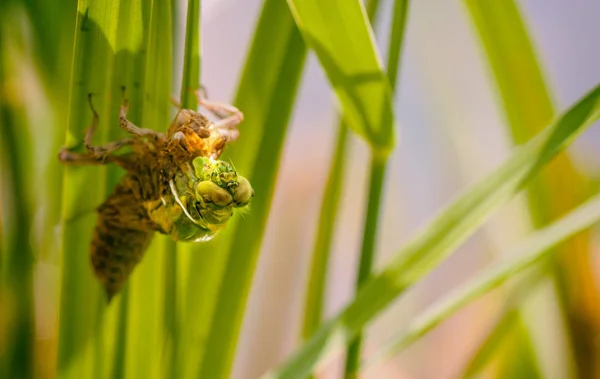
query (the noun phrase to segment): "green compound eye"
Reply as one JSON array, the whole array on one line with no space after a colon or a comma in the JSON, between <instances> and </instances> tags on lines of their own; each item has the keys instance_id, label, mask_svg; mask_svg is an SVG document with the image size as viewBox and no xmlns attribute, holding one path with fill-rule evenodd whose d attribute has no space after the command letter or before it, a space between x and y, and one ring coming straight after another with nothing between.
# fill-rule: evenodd
<instances>
[{"instance_id":1,"label":"green compound eye","mask_svg":"<svg viewBox=\"0 0 600 379\"><path fill-rule=\"evenodd\" d=\"M234 193L233 198L236 204L236 207L241 207L246 206L254 195L254 191L251 186L248 180L245 177L239 176L238 177L239 184Z\"/></svg>"},{"instance_id":2,"label":"green compound eye","mask_svg":"<svg viewBox=\"0 0 600 379\"><path fill-rule=\"evenodd\" d=\"M205 200L203 201L211 202L219 206L226 206L230 204L233 200L231 194L226 190L220 187L212 181L203 181L198 183L196 187L196 192L197 196Z\"/></svg>"}]
</instances>

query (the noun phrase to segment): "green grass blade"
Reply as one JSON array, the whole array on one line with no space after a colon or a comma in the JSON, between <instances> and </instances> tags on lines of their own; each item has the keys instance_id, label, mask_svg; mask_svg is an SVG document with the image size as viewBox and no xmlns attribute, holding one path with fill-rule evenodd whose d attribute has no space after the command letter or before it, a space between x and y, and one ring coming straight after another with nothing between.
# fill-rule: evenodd
<instances>
[{"instance_id":1,"label":"green grass blade","mask_svg":"<svg viewBox=\"0 0 600 379\"><path fill-rule=\"evenodd\" d=\"M113 354L112 359L113 365L109 375L112 378L118 379L126 377L126 364L128 361L127 356L128 329L127 323L130 305L129 298L130 286L126 285L120 295L119 307L117 317L115 331L109 329L112 333L106 333L115 338L115 345L112 352ZM104 377L101 372L97 377ZM108 361L104 361L105 364Z\"/></svg>"},{"instance_id":2,"label":"green grass blade","mask_svg":"<svg viewBox=\"0 0 600 379\"><path fill-rule=\"evenodd\" d=\"M178 291L180 281L178 273L185 264L182 258L187 254L201 254L197 246L192 244L179 244L176 248L177 255L172 252L175 248L173 243L171 253L166 257L169 274L167 285L170 289L165 298L165 320L166 324L170 324L168 334L172 337L170 342L171 370L166 374L171 377L182 377L189 369L194 367L195 359L194 352L191 348L195 341L188 335L182 335L181 330L185 329L189 330L189 326L181 326L182 322L193 323L197 320L189 320L189 314L185 313L179 314L173 312L181 312L189 308L196 310L195 306L188 307L187 303L183 303L184 291ZM183 69L180 97L181 108L192 109L197 109L197 102L194 93L200 86L200 42L201 0L188 0L187 5ZM196 303L195 299L190 299L192 305ZM191 294L196 292L191 290Z\"/></svg>"},{"instance_id":3,"label":"green grass blade","mask_svg":"<svg viewBox=\"0 0 600 379\"><path fill-rule=\"evenodd\" d=\"M35 36L35 48L30 52L40 61L39 69L49 85L59 85L66 87L53 87L50 96L58 95L63 96L63 92L68 91L68 86L64 86L68 81L72 56L73 40L75 28L77 0L66 0L59 8L53 0L46 0L28 1L19 1L26 8L31 21L31 31Z\"/></svg>"},{"instance_id":4,"label":"green grass blade","mask_svg":"<svg viewBox=\"0 0 600 379\"><path fill-rule=\"evenodd\" d=\"M372 270L379 217L383 187L387 164L387 158L372 153L370 168L369 191L368 197L366 202L367 206L363 230L363 237L362 241L361 252L356 280L356 287L358 291L369 278L372 274ZM354 339L349 344L347 350L347 355L345 367L345 378L356 378L356 373L359 367L361 357L362 333L359 331Z\"/></svg>"},{"instance_id":5,"label":"green grass blade","mask_svg":"<svg viewBox=\"0 0 600 379\"><path fill-rule=\"evenodd\" d=\"M314 248L312 254L312 259L307 291L304 304L304 315L302 329L302 336L305 340L314 334L321 322L323 313L325 284L332 239L339 206L341 188L345 169L345 155L348 138L348 128L342 120L338 127L335 151L323 197Z\"/></svg>"},{"instance_id":6,"label":"green grass blade","mask_svg":"<svg viewBox=\"0 0 600 379\"><path fill-rule=\"evenodd\" d=\"M488 363L491 359L496 357L500 348L505 346L506 335L514 331L515 328L524 328L523 324L522 315L518 309L509 309L503 316L479 346L476 353L470 359L462 373L461 377L466 378L471 378L476 376Z\"/></svg>"},{"instance_id":7,"label":"green grass blade","mask_svg":"<svg viewBox=\"0 0 600 379\"><path fill-rule=\"evenodd\" d=\"M544 127L554 117L554 112L545 82L539 66L535 51L514 1L490 2L479 0L465 0L481 38L496 80L513 137L516 143L520 144L527 141Z\"/></svg>"},{"instance_id":8,"label":"green grass blade","mask_svg":"<svg viewBox=\"0 0 600 379\"><path fill-rule=\"evenodd\" d=\"M489 328L487 335L483 337L475 352L464 366L461 377L468 378L475 377L483 369L496 360L505 359L508 353L512 361L504 363L500 369L507 369L523 357L515 357L516 343L520 342L526 345L519 348L533 347L530 334L526 327L524 315L527 311L521 308L529 298L531 294L534 294L542 281L548 278L547 264L543 264L528 272L521 281L512 288L507 296L507 300L496 318L493 326ZM528 366L536 368L537 373L535 377L541 377L541 367L532 365L533 362L537 363L538 359L530 359ZM548 254L555 254L556 248ZM560 245L568 244L569 239ZM517 341L525 337L526 341ZM581 232L572 237L577 238Z\"/></svg>"},{"instance_id":9,"label":"green grass blade","mask_svg":"<svg viewBox=\"0 0 600 379\"><path fill-rule=\"evenodd\" d=\"M512 137L516 144L524 143L541 130L554 113L549 94L535 52L534 46L527 32L526 26L514 1L493 2L477 0L465 0L480 36L497 83ZM557 293L564 310L580 376L592 376L600 370L598 360L590 358L599 355L593 336L599 332L598 326L600 294L597 290L593 270L590 263L589 234L583 233L560 247L560 252L553 256L553 267L556 277ZM530 213L536 227L543 226L560 217L579 203L587 196L588 188L582 177L577 173L568 157L564 154L559 157L531 183L528 189Z\"/></svg>"},{"instance_id":10,"label":"green grass blade","mask_svg":"<svg viewBox=\"0 0 600 379\"><path fill-rule=\"evenodd\" d=\"M58 362L60 377L82 377L89 376L90 372L86 371L85 354L80 354L85 343L91 335L95 327L97 299L101 296L100 288L95 279L89 264L89 249L96 218L95 207L100 204L106 194L105 187L105 170L101 168L77 167L65 167L63 180L62 237L62 272ZM100 124L98 128L98 135L105 136L110 127L111 92L110 81L117 43L118 14L120 2L107 0L93 1L81 0L78 5L67 136L66 145L72 148L83 140L84 131L90 124L92 116L87 100L88 93L94 94L94 105L100 114ZM78 361L69 367L72 359L79 354ZM96 144L103 138L96 138Z\"/></svg>"},{"instance_id":11,"label":"green grass blade","mask_svg":"<svg viewBox=\"0 0 600 379\"><path fill-rule=\"evenodd\" d=\"M240 81L234 104L244 113L245 121L240 127L240 140L227 148L224 159L232 161L240 174L248 176L254 166L260 144L273 111L271 104L275 92L278 88L282 63L284 59L295 46L289 46L291 39L291 30L294 26L287 5L275 0L269 0L264 3ZM187 313L191 322L186 324L190 329L196 329L188 334L200 339L204 340L209 329L214 303L220 283L225 263L228 257L225 252L232 237L233 224L211 241L197 246L191 258L189 269L187 288L192 289L186 299ZM199 299L197 293L204 294Z\"/></svg>"},{"instance_id":12,"label":"green grass blade","mask_svg":"<svg viewBox=\"0 0 600 379\"><path fill-rule=\"evenodd\" d=\"M114 72L110 88L113 99L119 99L122 95L121 87L126 86L126 95L133 106L127 117L135 123L141 123L141 108L140 103L143 98L142 86L144 81L144 74L145 64L143 50L146 43L147 26L142 21L142 6L141 1L128 1L119 7L114 68ZM100 300L98 328L104 329L104 335L97 337L94 341L96 353L94 360L94 372L97 378L104 378L106 374L115 379L126 377L128 358L127 346L129 337L127 323L130 310L130 286L126 285L114 305L109 309L106 317L102 317L105 304ZM109 140L115 140L123 138L123 133L117 125L118 115L118 107L112 107L108 132ZM106 186L106 194L110 193L123 175L123 171L116 167L108 167L108 178Z\"/></svg>"},{"instance_id":13,"label":"green grass blade","mask_svg":"<svg viewBox=\"0 0 600 379\"><path fill-rule=\"evenodd\" d=\"M128 351L136 358L129 361L138 363L128 372L128 377L158 378L170 375L174 370L173 366L177 364L177 358L171 348L177 339L176 328L176 309L168 306L170 293L174 291L173 276L167 271L175 258L175 244L169 237L157 235L141 263L134 274L130 285L132 314L128 321L130 338L134 341ZM168 128L171 118L171 107L169 99L171 93L172 51L172 30L171 3L167 1L154 0L143 3L143 20L147 27L146 32L144 64L143 97L141 103L141 126L155 130L164 131Z\"/></svg>"},{"instance_id":14,"label":"green grass blade","mask_svg":"<svg viewBox=\"0 0 600 379\"><path fill-rule=\"evenodd\" d=\"M105 169L90 167L66 167L65 172L65 186L63 212L63 291L60 322L59 369L62 377L105 377L127 377L129 372L149 373L140 377L156 375L160 355L159 342L162 334L154 323L163 297L154 295L149 299L141 292L150 290L157 281L157 255L162 251L160 238L146 253L146 257L135 271L122 294L107 308L89 265L89 246L96 217L94 210L124 173L118 169L110 169L107 178L103 180ZM117 114L121 101L121 87L125 85L127 97L131 104L128 118L135 123L157 130L165 130L170 120L171 48L172 44L170 2L142 0L123 2L112 1L79 3L71 96L69 131L66 145L72 146L80 142L91 120L91 112L87 103L87 94L92 92L94 105L100 114L99 134L114 139L124 137L117 125ZM156 357L143 367L132 363L137 361L127 357L131 355L147 360L150 355ZM129 332L133 323L144 327L144 335ZM92 335L96 336L91 349L84 349L86 340ZM95 143L100 143L107 138L95 138ZM76 363L70 363L76 354ZM157 343L148 346L148 341Z\"/></svg>"},{"instance_id":15,"label":"green grass blade","mask_svg":"<svg viewBox=\"0 0 600 379\"><path fill-rule=\"evenodd\" d=\"M234 103L244 114L245 120L240 129L240 141L227 147L224 158L233 162L238 172L248 178L257 157L257 153L262 139L266 132L265 128L271 121L274 95L281 85L280 80L283 60L298 46L290 46L294 24L286 4L276 0L269 0L264 3L244 68ZM236 220L234 219L227 228L211 241L195 246L190 259L187 284L188 292L186 299L186 317L185 324L191 343L187 346L191 357L193 351L197 357L192 366L201 365L206 344L198 344L197 340L206 341L209 333L224 270L228 257L228 247L233 238ZM256 204L252 203L251 212L256 208ZM259 195L253 182L257 196L265 196L265 194ZM282 114L288 112L283 108ZM295 73L291 76L295 81Z\"/></svg>"},{"instance_id":16,"label":"green grass blade","mask_svg":"<svg viewBox=\"0 0 600 379\"><path fill-rule=\"evenodd\" d=\"M154 58L148 61L148 72L153 73L146 78L149 92L156 94L156 104L160 104L158 117L161 121L153 126L158 129L166 130L170 122L170 105L168 101L172 86L171 80L172 76L173 43L172 12L170 1L154 0L151 15L151 35L149 51L154 54ZM164 369L163 376L177 378L181 377L180 328L180 310L177 274L179 259L176 243L168 237L162 237L160 241L159 253L162 253L164 281L162 310L163 314L163 331L166 338L160 355ZM184 78L189 77L194 69L199 69L198 62L195 66L187 64L189 50L194 48L187 45L188 33L198 33L199 18L194 19L193 14L189 14L186 35L186 63L188 69L184 71ZM188 5L189 9L195 6L199 8L199 1L191 0ZM187 94L185 100L190 101ZM156 76L157 72L162 74Z\"/></svg>"},{"instance_id":17,"label":"green grass blade","mask_svg":"<svg viewBox=\"0 0 600 379\"><path fill-rule=\"evenodd\" d=\"M309 374L316 364L325 358L330 349L348 341L355 336L358 331L371 321L409 287L429 272L446 257L468 236L485 221L489 214L515 195L527 181L564 148L593 121L600 116L600 85L583 98L554 123L527 144L516 151L508 160L485 179L468 190L435 219L428 227L395 255L391 262L361 289L354 300L337 316L323 326L310 341L292 356L290 360L279 368L265 376L265 378L301 378Z\"/></svg>"},{"instance_id":18,"label":"green grass blade","mask_svg":"<svg viewBox=\"0 0 600 379\"><path fill-rule=\"evenodd\" d=\"M400 72L401 59L400 61L402 50L406 26L406 22L409 6L409 0L396 0L394 4L391 35L388 52L387 73L391 88L395 90L399 70Z\"/></svg>"},{"instance_id":19,"label":"green grass blade","mask_svg":"<svg viewBox=\"0 0 600 379\"><path fill-rule=\"evenodd\" d=\"M333 160L330 169L321 205L321 209L315 242L312 254L311 267L309 271L309 278L305 300L303 324L302 329L302 336L305 340L312 335L322 321L322 311L324 304L324 294L327 270L335 222L337 218L343 175L345 171L345 153L348 141L348 128L343 119L339 121ZM376 19L379 6L379 0L369 0L366 5L369 21L373 24Z\"/></svg>"},{"instance_id":20,"label":"green grass blade","mask_svg":"<svg viewBox=\"0 0 600 379\"><path fill-rule=\"evenodd\" d=\"M301 37L285 4L278 0L266 0L263 9L234 104L245 113L245 122L241 129L243 142L232 146L229 155L240 173L248 176L256 193L249 213L244 220L238 220L228 227L232 242L221 254L226 254L221 258L224 265L223 279L215 281L220 288L209 327L206 342L207 349L203 355L200 378L227 378L230 372L246 303L272 199L282 146L305 60L306 49Z\"/></svg>"},{"instance_id":21,"label":"green grass blade","mask_svg":"<svg viewBox=\"0 0 600 379\"><path fill-rule=\"evenodd\" d=\"M369 193L367 201L367 209L363 233L361 253L356 282L358 291L371 275L376 240L383 187L387 164L387 158L374 152L371 157ZM408 0L396 0L394 7L394 14L388 56L388 79L393 92L395 90L402 46ZM345 378L355 377L360 364L362 339L362 333L358 333L358 336L348 345L345 369Z\"/></svg>"},{"instance_id":22,"label":"green grass blade","mask_svg":"<svg viewBox=\"0 0 600 379\"><path fill-rule=\"evenodd\" d=\"M345 153L348 141L348 128L343 119L339 121L333 160L329 172L328 179L323 196L317 233L313 250L305 303L302 330L301 336L305 339L310 337L321 323L322 317L322 310L324 303L324 294L327 270L334 227L337 217L342 180L345 169ZM369 21L373 24L377 17L380 0L369 0L366 5Z\"/></svg>"},{"instance_id":23,"label":"green grass blade","mask_svg":"<svg viewBox=\"0 0 600 379\"><path fill-rule=\"evenodd\" d=\"M22 35L23 31L14 19L18 20L19 12L14 8L0 7L0 42L2 46L0 53L0 85L3 91L0 95L0 164L2 183L0 198L3 206L0 210L3 222L0 261L0 308L2 312L0 331L3 335L0 342L0 376L8 378L34 378L35 358L34 354L35 338L34 296L33 289L33 274L35 258L30 239L31 226L33 221L32 196L28 182L28 173L32 172L31 143L28 126L25 92L21 90L27 71L23 68L26 58Z\"/></svg>"},{"instance_id":24,"label":"green grass blade","mask_svg":"<svg viewBox=\"0 0 600 379\"><path fill-rule=\"evenodd\" d=\"M357 0L350 1L344 0L328 1L310 0L304 1L288 0L293 15L306 43L316 54L340 102L344 119L350 128L365 139L380 154L387 155L394 145L394 121L391 89L383 68L366 14L361 2Z\"/></svg>"},{"instance_id":25,"label":"green grass blade","mask_svg":"<svg viewBox=\"0 0 600 379\"><path fill-rule=\"evenodd\" d=\"M183 75L180 100L182 108L193 109L197 109L197 103L193 91L198 89L200 84L200 16L201 4L200 0L188 0L186 28Z\"/></svg>"},{"instance_id":26,"label":"green grass blade","mask_svg":"<svg viewBox=\"0 0 600 379\"><path fill-rule=\"evenodd\" d=\"M55 152L59 150L64 141L68 111L68 106L73 47L77 7L77 1L71 0L66 1L58 8L53 0L40 0L38 1L20 1L26 8L31 21L30 26L32 34L32 46L30 51L36 59L37 65L36 69L40 74L45 90L45 96L52 106L54 117L46 117L43 126L36 128L36 138L33 145L36 150L36 144L51 142L51 154L43 158L44 165L43 172L35 175L43 175L44 184L40 183L38 178L34 186L44 186L45 190L41 193L36 194L35 212L41 215L43 226L43 233L36 233L40 240L38 247L34 247L39 253L38 259L53 264L58 264L59 248L59 242L55 231L60 222L61 212L61 201L63 164L55 158ZM36 109L40 105L35 103ZM41 159L36 159L38 164Z\"/></svg>"},{"instance_id":27,"label":"green grass blade","mask_svg":"<svg viewBox=\"0 0 600 379\"><path fill-rule=\"evenodd\" d=\"M503 262L497 263L440 300L415 318L404 331L392 338L375 356L367 365L368 366L390 357L404 349L424 335L446 319L455 312L479 297L507 281L523 271L535 265L540 264L541 260L555 251L551 248L600 221L600 196L596 196L591 199L555 223L536 232L511 252L505 255L512 257Z\"/></svg>"}]
</instances>

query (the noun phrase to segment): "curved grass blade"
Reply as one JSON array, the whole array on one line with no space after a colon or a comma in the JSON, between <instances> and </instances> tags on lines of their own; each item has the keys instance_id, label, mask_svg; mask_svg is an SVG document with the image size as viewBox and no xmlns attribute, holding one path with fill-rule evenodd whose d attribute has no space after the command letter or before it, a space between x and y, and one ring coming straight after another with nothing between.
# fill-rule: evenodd
<instances>
[{"instance_id":1,"label":"curved grass blade","mask_svg":"<svg viewBox=\"0 0 600 379\"><path fill-rule=\"evenodd\" d=\"M335 0L331 1L308 0L304 1L288 0L295 20L307 44L316 54L340 102L344 119L352 130L363 137L372 147L374 152L386 156L394 146L394 121L391 89L376 48L372 30L369 26L366 13L360 1Z\"/></svg>"},{"instance_id":2,"label":"curved grass blade","mask_svg":"<svg viewBox=\"0 0 600 379\"><path fill-rule=\"evenodd\" d=\"M423 336L455 312L479 297L502 284L525 270L541 263L543 259L555 252L552 248L571 237L594 225L600 221L600 195L597 195L558 221L534 233L516 248L506 255L512 257L490 267L473 279L469 281L428 308L411 322L405 330L395 336L368 361L365 368L373 365L398 353Z\"/></svg>"},{"instance_id":3,"label":"curved grass blade","mask_svg":"<svg viewBox=\"0 0 600 379\"><path fill-rule=\"evenodd\" d=\"M515 1L492 2L477 0L465 0L480 36L497 83L513 140L517 144L524 143L537 133L554 114L552 103L530 38ZM589 234L583 233L560 247L560 252L553 256L553 269L557 286L557 293L564 310L580 376L587 377L600 372L600 364L596 358L598 350L594 337L600 330L600 298L590 261ZM583 178L575 169L567 156L562 154L528 186L529 209L536 227L541 227L560 217L587 197L588 190Z\"/></svg>"},{"instance_id":4,"label":"curved grass blade","mask_svg":"<svg viewBox=\"0 0 600 379\"><path fill-rule=\"evenodd\" d=\"M348 342L361 329L371 321L409 287L429 272L451 253L467 237L481 225L492 212L515 195L534 175L592 122L600 116L600 86L597 86L554 123L524 146L515 151L509 159L485 179L465 192L433 221L428 228L418 235L404 248L400 250L384 269L363 286L353 301L335 317L320 328L315 335L282 366L264 376L264 378L302 378L309 374L319 362L325 358L330 350Z\"/></svg>"},{"instance_id":5,"label":"curved grass blade","mask_svg":"<svg viewBox=\"0 0 600 379\"><path fill-rule=\"evenodd\" d=\"M207 348L202 355L199 377L212 379L229 377L245 307L273 195L281 151L306 56L306 48L285 3L278 0L266 0L259 21L234 104L246 114L242 130L244 143L233 144L227 153L239 172L248 177L256 193L251 210L244 220L234 220L221 238L219 257L214 254L202 263L209 263L203 267L195 266L194 276L198 277L205 272L210 279L202 284L202 293L217 304L207 305L208 315L203 317L201 328Z\"/></svg>"}]
</instances>

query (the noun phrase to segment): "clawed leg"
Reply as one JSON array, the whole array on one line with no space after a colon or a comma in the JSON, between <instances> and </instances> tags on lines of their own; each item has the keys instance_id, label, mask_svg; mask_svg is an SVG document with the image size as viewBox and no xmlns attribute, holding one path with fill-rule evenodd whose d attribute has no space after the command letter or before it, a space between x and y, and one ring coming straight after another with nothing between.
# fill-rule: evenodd
<instances>
[{"instance_id":1,"label":"clawed leg","mask_svg":"<svg viewBox=\"0 0 600 379\"><path fill-rule=\"evenodd\" d=\"M80 153L71 151L63 147L60 152L58 156L59 160L65 164L86 165L99 165L111 163L118 163L116 158L112 156L96 156L84 153Z\"/></svg>"},{"instance_id":2,"label":"clawed leg","mask_svg":"<svg viewBox=\"0 0 600 379\"><path fill-rule=\"evenodd\" d=\"M174 96L170 96L170 101L172 105L176 108L178 109L176 110L181 110L181 105L180 101L177 100Z\"/></svg>"},{"instance_id":3,"label":"clawed leg","mask_svg":"<svg viewBox=\"0 0 600 379\"><path fill-rule=\"evenodd\" d=\"M208 99L208 94L205 86L201 85L199 86L201 87L197 90L189 89L189 91L193 92L198 100L199 96L204 99ZM173 96L170 96L170 101L173 106L179 110L183 109L182 108L181 103L178 99Z\"/></svg>"},{"instance_id":4,"label":"clawed leg","mask_svg":"<svg viewBox=\"0 0 600 379\"><path fill-rule=\"evenodd\" d=\"M97 112L93 106L91 93L88 96L90 107L93 113L92 125L88 129L84 141L84 145L87 151L87 154L70 151L66 148L62 148L58 158L64 163L77 164L89 164L98 165L115 162L120 162L119 158L111 156L112 153L118 150L122 147L132 144L135 140L131 139L124 139L116 141L100 146L93 146L92 143L93 136L97 128L99 120L99 117Z\"/></svg>"},{"instance_id":5,"label":"clawed leg","mask_svg":"<svg viewBox=\"0 0 600 379\"><path fill-rule=\"evenodd\" d=\"M93 146L92 143L93 134L94 134L97 128L99 120L99 116L92 103L90 93L89 98L90 107L93 113L93 118L92 125L88 129L85 136L84 145L88 152L90 156L105 159L109 155L118 150L124 146L130 145L135 141L129 138L111 142L107 144L100 146Z\"/></svg>"},{"instance_id":6,"label":"clawed leg","mask_svg":"<svg viewBox=\"0 0 600 379\"><path fill-rule=\"evenodd\" d=\"M243 113L234 106L229 104L209 101L204 96L206 92L203 93L199 90L195 92L198 103L200 105L220 118L220 120L214 123L216 129L217 129L230 141L238 139L239 133L236 127L244 120Z\"/></svg>"},{"instance_id":7,"label":"clawed leg","mask_svg":"<svg viewBox=\"0 0 600 379\"><path fill-rule=\"evenodd\" d=\"M155 139L160 139L161 134L152 130L144 128L140 128L129 121L126 117L129 107L129 101L125 97L125 89L123 86L123 102L120 108L119 117L119 121L120 127L129 133L139 138L145 137L149 137Z\"/></svg>"}]
</instances>

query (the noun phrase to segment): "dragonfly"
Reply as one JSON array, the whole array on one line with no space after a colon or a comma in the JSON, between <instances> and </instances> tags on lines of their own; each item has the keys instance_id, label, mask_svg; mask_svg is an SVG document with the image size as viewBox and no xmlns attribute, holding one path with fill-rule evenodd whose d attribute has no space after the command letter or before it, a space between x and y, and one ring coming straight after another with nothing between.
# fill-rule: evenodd
<instances>
[{"instance_id":1,"label":"dragonfly","mask_svg":"<svg viewBox=\"0 0 600 379\"><path fill-rule=\"evenodd\" d=\"M218 159L228 143L236 140L239 136L238 126L243 120L243 114L233 105L209 101L197 91L196 96L199 105L216 116L214 122L201 112L179 108L166 133L159 132L137 126L127 119L129 104L123 88L123 99L119 114L119 126L132 136L99 146L92 145L92 139L99 122L99 116L92 104L92 95L87 95L93 115L91 125L87 130L83 144L86 151L80 152L63 147L58 155L61 162L71 165L93 165L116 164L127 172L105 201L97 208L98 216L91 243L90 258L93 271L103 286L109 302L120 291L135 267L142 259L155 233L169 235L174 241L197 242L209 240L225 227L235 211L247 208L255 192L248 180L237 173L234 165ZM129 147L125 153L121 152L124 147Z\"/></svg>"}]
</instances>

